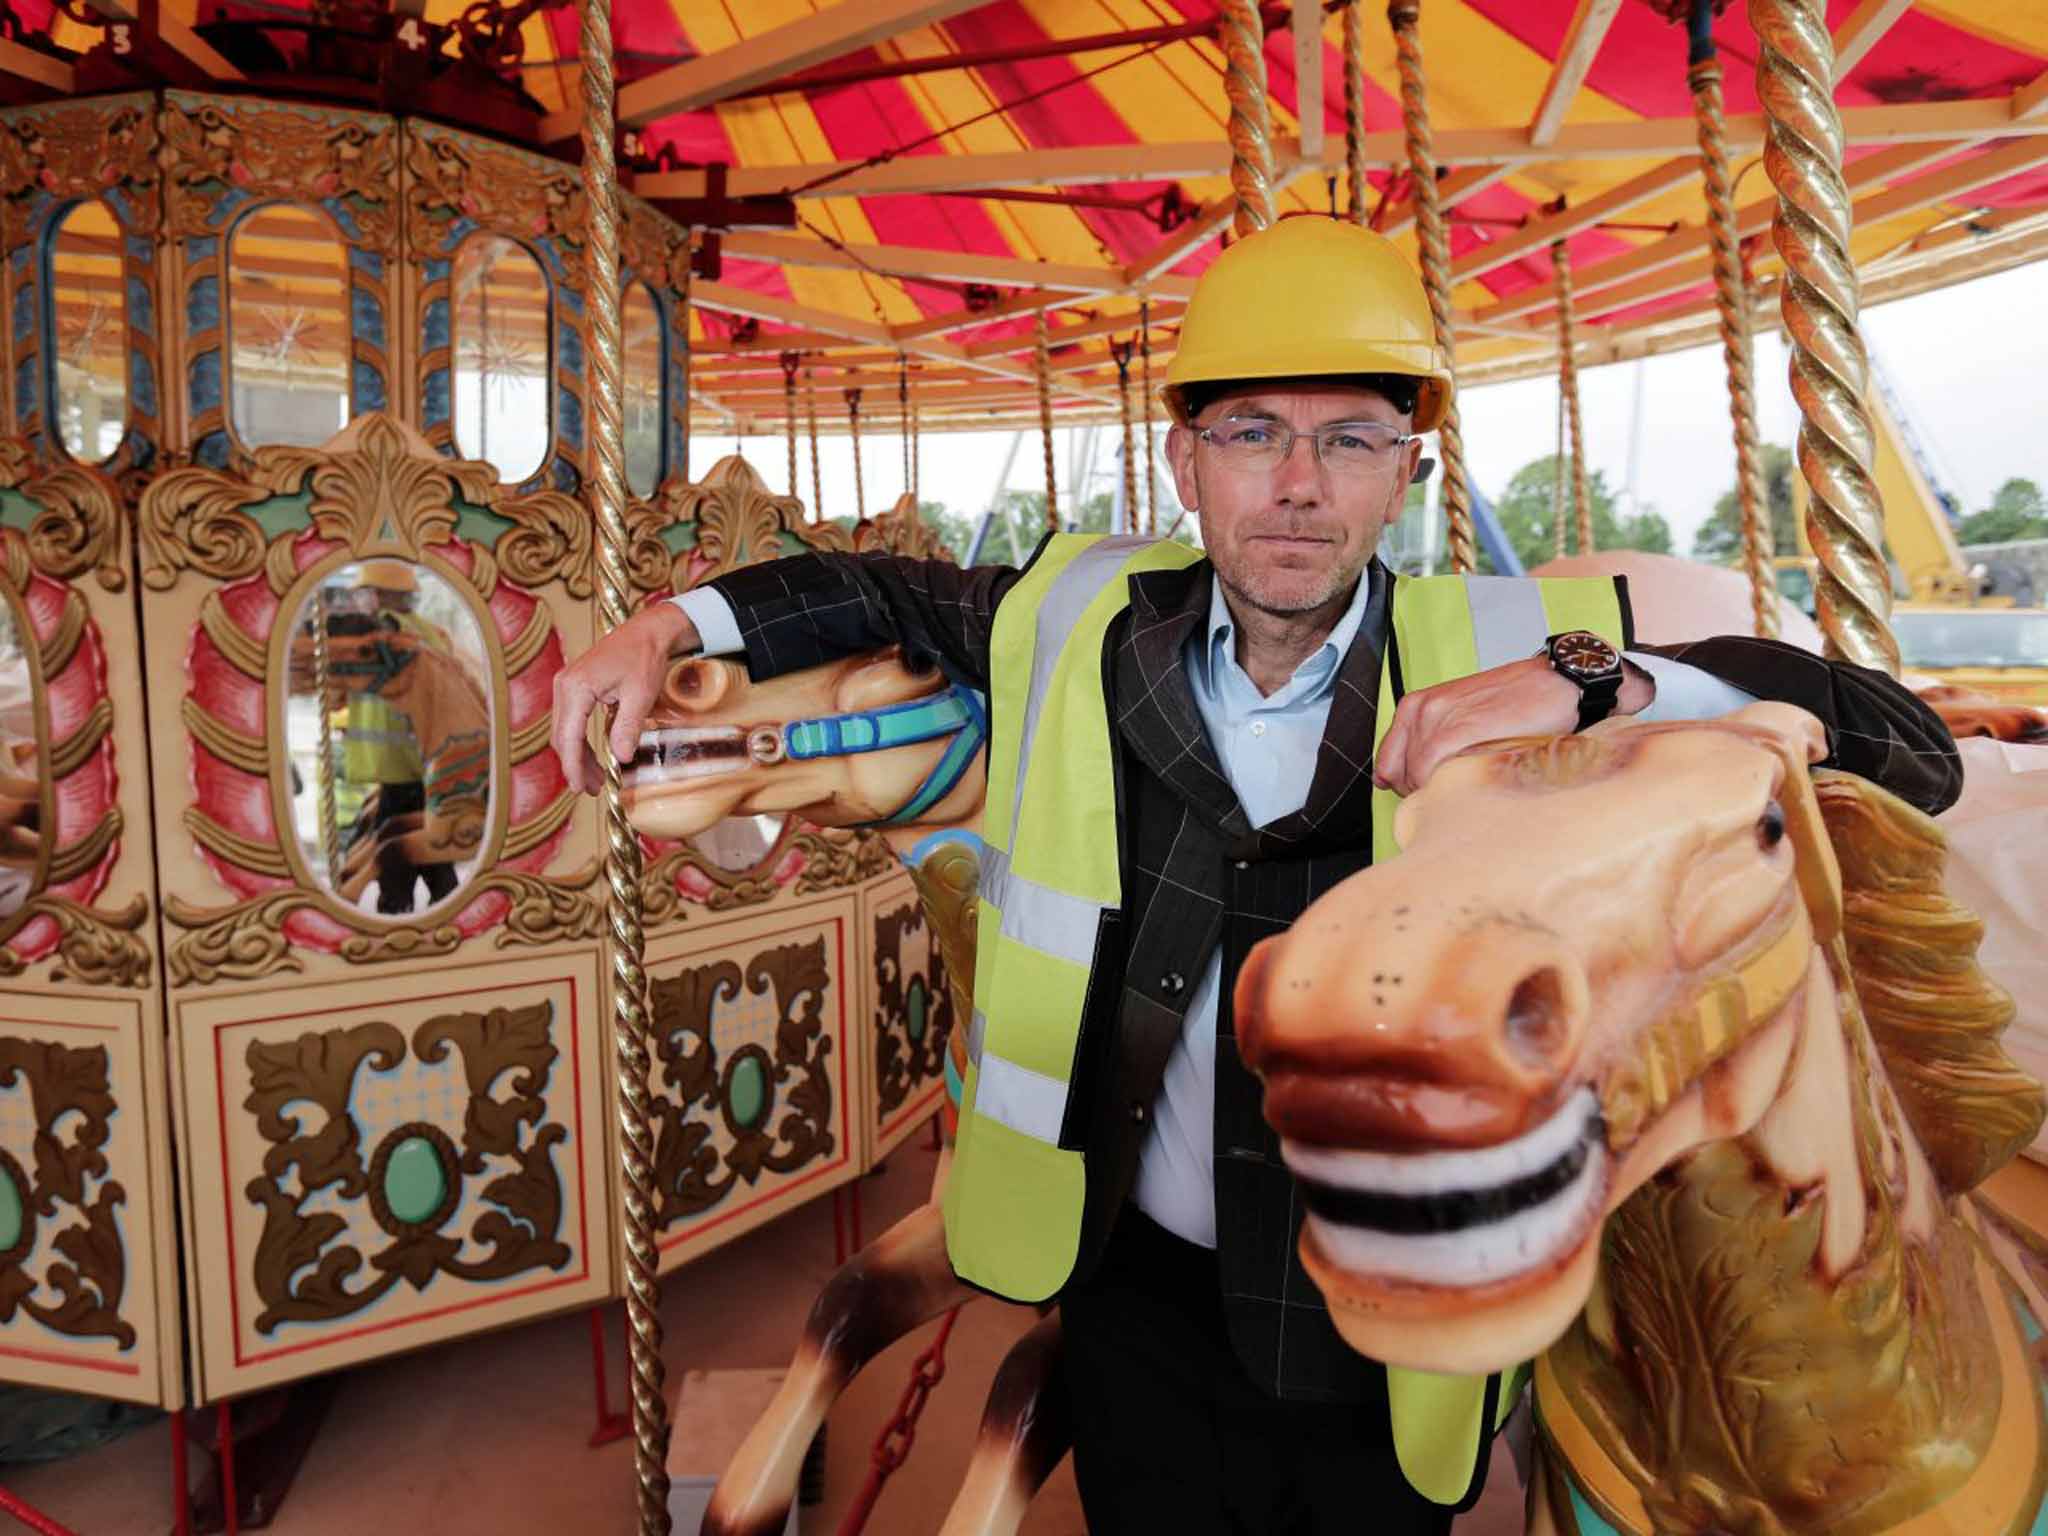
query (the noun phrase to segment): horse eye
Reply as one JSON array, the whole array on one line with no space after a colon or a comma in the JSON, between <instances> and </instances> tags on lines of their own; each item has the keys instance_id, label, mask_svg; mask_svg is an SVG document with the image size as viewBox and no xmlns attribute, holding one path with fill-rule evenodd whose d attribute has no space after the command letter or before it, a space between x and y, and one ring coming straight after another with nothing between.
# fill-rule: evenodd
<instances>
[{"instance_id":1,"label":"horse eye","mask_svg":"<svg viewBox=\"0 0 2048 1536\"><path fill-rule=\"evenodd\" d=\"M1783 840L1786 830L1784 813L1778 802L1772 800L1756 824L1757 837L1760 847L1767 851L1773 849Z\"/></svg>"}]
</instances>

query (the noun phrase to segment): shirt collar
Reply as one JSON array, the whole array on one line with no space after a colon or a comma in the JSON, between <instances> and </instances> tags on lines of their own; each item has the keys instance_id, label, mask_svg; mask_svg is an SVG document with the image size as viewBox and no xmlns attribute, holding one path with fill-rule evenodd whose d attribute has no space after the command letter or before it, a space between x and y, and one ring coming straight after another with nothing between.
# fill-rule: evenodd
<instances>
[{"instance_id":1,"label":"shirt collar","mask_svg":"<svg viewBox=\"0 0 2048 1536\"><path fill-rule=\"evenodd\" d=\"M1270 705L1330 686L1339 667L1358 634L1369 605L1374 582L1374 560L1361 573L1349 603L1322 645L1299 664L1291 679L1265 701ZM1188 647L1194 653L1188 658L1196 688L1212 692L1222 679L1234 673L1243 675L1234 655L1235 624L1226 602L1220 581L1212 577L1209 613L1202 643Z\"/></svg>"}]
</instances>

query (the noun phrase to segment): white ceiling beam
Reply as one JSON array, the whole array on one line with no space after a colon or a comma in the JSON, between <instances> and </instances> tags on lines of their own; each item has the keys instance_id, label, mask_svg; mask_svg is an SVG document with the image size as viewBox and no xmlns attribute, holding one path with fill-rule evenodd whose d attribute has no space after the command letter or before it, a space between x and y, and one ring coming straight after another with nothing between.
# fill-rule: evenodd
<instances>
[{"instance_id":1,"label":"white ceiling beam","mask_svg":"<svg viewBox=\"0 0 2048 1536\"><path fill-rule=\"evenodd\" d=\"M1621 0L1579 0L1543 95L1527 129L1527 143L1540 149L1555 141L1570 105L1588 74L1599 49L1620 8Z\"/></svg>"},{"instance_id":2,"label":"white ceiling beam","mask_svg":"<svg viewBox=\"0 0 2048 1536\"><path fill-rule=\"evenodd\" d=\"M74 90L74 70L68 62L0 37L0 72L28 81L61 94L71 94Z\"/></svg>"},{"instance_id":3,"label":"white ceiling beam","mask_svg":"<svg viewBox=\"0 0 2048 1536\"><path fill-rule=\"evenodd\" d=\"M1863 0L1832 35L1836 57L1835 77L1838 82L1848 76L1889 30L1912 7L1912 0Z\"/></svg>"},{"instance_id":4,"label":"white ceiling beam","mask_svg":"<svg viewBox=\"0 0 2048 1536\"><path fill-rule=\"evenodd\" d=\"M1312 160L1319 159L1325 145L1323 12L1321 0L1292 0L1292 38L1297 88L1297 115L1302 157Z\"/></svg>"},{"instance_id":5,"label":"white ceiling beam","mask_svg":"<svg viewBox=\"0 0 2048 1536\"><path fill-rule=\"evenodd\" d=\"M1458 282L1481 276L1647 202L1700 175L1702 163L1698 155L1680 156L1580 204L1531 222L1453 260L1452 275Z\"/></svg>"},{"instance_id":6,"label":"white ceiling beam","mask_svg":"<svg viewBox=\"0 0 2048 1536\"><path fill-rule=\"evenodd\" d=\"M734 231L721 237L725 254L784 265L864 270L888 277L939 282L982 282L1013 286L1031 286L1089 294L1111 293L1125 284L1120 269L1060 264L904 246L845 243L835 246L812 236Z\"/></svg>"},{"instance_id":7,"label":"white ceiling beam","mask_svg":"<svg viewBox=\"0 0 2048 1536\"><path fill-rule=\"evenodd\" d=\"M1447 213L1464 201L1482 192L1514 173L1517 168L1512 162L1463 167L1442 178L1439 183L1439 205ZM1379 228L1389 238L1397 238L1414 224L1415 210L1412 196L1404 195Z\"/></svg>"}]
</instances>

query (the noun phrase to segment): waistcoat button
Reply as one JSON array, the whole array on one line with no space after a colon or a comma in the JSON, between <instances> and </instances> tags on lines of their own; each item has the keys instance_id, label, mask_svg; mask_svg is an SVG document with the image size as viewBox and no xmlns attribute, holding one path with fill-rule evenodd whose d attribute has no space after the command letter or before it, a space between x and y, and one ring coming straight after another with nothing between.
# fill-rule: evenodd
<instances>
[{"instance_id":1,"label":"waistcoat button","mask_svg":"<svg viewBox=\"0 0 2048 1536\"><path fill-rule=\"evenodd\" d=\"M1149 1116L1148 1107L1141 1101L1133 1100L1130 1105L1130 1116L1133 1122L1140 1125L1145 1124Z\"/></svg>"},{"instance_id":2,"label":"waistcoat button","mask_svg":"<svg viewBox=\"0 0 2048 1536\"><path fill-rule=\"evenodd\" d=\"M1185 979L1182 974L1176 971L1170 971L1160 978L1160 986L1165 995L1170 998L1177 998L1184 992L1186 985Z\"/></svg>"}]
</instances>

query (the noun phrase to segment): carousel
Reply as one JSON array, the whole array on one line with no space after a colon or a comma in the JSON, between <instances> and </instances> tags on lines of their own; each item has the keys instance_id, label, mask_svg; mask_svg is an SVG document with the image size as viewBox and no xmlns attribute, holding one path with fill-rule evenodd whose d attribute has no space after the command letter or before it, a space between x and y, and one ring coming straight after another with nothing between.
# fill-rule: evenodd
<instances>
[{"instance_id":1,"label":"carousel","mask_svg":"<svg viewBox=\"0 0 2048 1536\"><path fill-rule=\"evenodd\" d=\"M1677 631L1777 634L1897 674L1893 594L1952 599L1953 533L1899 512L1911 456L1870 385L1858 307L2048 258L2048 11L1996 0L776 0L0 0L0 812L0 1382L33 1403L117 1403L167 1416L172 1529L294 1528L279 1500L318 1436L299 1408L339 1371L569 1314L590 1331L602 1440L629 1438L639 1530L671 1530L674 1385L660 1302L813 1201L832 1205L839 1271L771 1330L785 1375L724 1466L703 1530L794 1531L807 1456L859 1368L915 1328L927 1342L873 1455L839 1530L860 1531L888 1479L930 1477L908 1453L961 1306L937 1213L947 1163L883 1238L862 1246L860 1182L897 1152L941 1145L964 1080L982 828L980 707L885 655L754 689L672 675L661 720L742 729L915 704L923 736L790 785L796 746L717 796L612 765L597 801L571 794L549 738L555 674L644 603L805 547L952 558L918 509L926 434L997 430L1041 437L1046 529L1076 526L1054 430L1111 428L1122 468L1113 526L1164 535L1156 393L1196 278L1230 241L1291 216L1359 222L1410 246L1462 385L1554 375L1564 424L1554 548L1565 569L1637 569L1596 549L1577 381L1588 366L1718 345L1745 544L1739 573L1661 563ZM1611 1134L1648 1143L1795 995L1833 1076L1750 1082L1614 1207L1578 1298L1547 1328L1355 1324L1358 1348L1414 1370L1534 1368L1528 1529L1573 1535L2048 1532L2048 1181L2037 1070L2048 1065L2041 877L2011 850L2043 846L2043 747L1971 741L1966 801L1938 823L1841 775L1807 774L1810 742L1777 718L1656 735L1631 760L1706 801L1759 761L1786 785L1787 916L1763 955L1681 957L1641 903L1615 911L1583 959L1603 975L1637 967L1689 1002L1649 1019L1616 1008L1581 1064ZM937 1502L954 1536L1028 1528L1030 1499L1064 1454L1054 1321L1021 1330L995 1377L971 1462ZM1571 806L1583 754L1521 746L1529 760L1442 776L1360 903L1398 899L1404 881L1471 879L1447 823L1535 835L1491 786L1515 773ZM1752 338L1775 326L1789 346L1817 630L1779 600L1760 458ZM1456 406L1437 434L1444 572L1471 573L1498 526L1470 483ZM1948 697L1958 733L2041 734L2048 719ZM1 1485L0 1512L44 1533L80 1528ZM901 457L901 498L871 497L863 449ZM1314 1027L1274 1005L1273 1046L1313 1056ZM627 1410L613 1409L604 1370L624 1314ZM1364 966L1301 940L1274 967ZM375 1469L355 1476L350 1530L376 1519ZM755 451L704 464L703 435L761 439ZM833 484L819 444L848 438L853 474Z\"/></svg>"}]
</instances>

